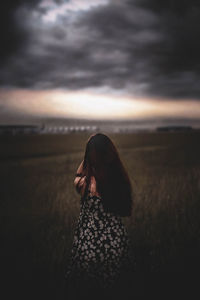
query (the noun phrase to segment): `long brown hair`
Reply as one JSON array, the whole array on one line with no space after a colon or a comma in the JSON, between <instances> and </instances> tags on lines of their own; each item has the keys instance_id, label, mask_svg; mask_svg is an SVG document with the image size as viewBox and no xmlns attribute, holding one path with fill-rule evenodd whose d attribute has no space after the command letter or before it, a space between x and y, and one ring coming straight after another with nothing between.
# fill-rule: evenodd
<instances>
[{"instance_id":1,"label":"long brown hair","mask_svg":"<svg viewBox=\"0 0 200 300\"><path fill-rule=\"evenodd\" d=\"M116 148L110 138L104 134L98 133L91 136L87 142L85 152L83 164L83 173L86 177L86 186L84 195L83 200L85 195L87 191L91 176L95 176L97 190L101 197L104 208L107 212L111 212L121 216L130 216L132 211L132 189L130 180L128 175L123 165Z\"/></svg>"}]
</instances>

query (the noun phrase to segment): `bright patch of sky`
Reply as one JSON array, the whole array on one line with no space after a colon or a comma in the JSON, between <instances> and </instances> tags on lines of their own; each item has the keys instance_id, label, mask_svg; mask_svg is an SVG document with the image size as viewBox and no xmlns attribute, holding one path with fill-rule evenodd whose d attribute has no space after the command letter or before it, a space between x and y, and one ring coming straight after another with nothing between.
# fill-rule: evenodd
<instances>
[{"instance_id":1,"label":"bright patch of sky","mask_svg":"<svg viewBox=\"0 0 200 300\"><path fill-rule=\"evenodd\" d=\"M55 22L57 17L59 16L66 15L66 13L73 12L82 11L86 11L98 6L105 5L108 3L108 0L76 0L62 1L64 2L58 5L53 1L49 0L45 0L41 2L40 7L46 9L46 13L44 14L42 18L44 22Z\"/></svg>"},{"instance_id":2,"label":"bright patch of sky","mask_svg":"<svg viewBox=\"0 0 200 300\"><path fill-rule=\"evenodd\" d=\"M92 93L88 91L74 92L67 92L63 90L52 90L40 91L22 90L18 89L18 90L7 91L7 90L2 91L2 97L0 100L0 106L7 111L13 111L23 114L21 115L44 116L48 116L72 118L101 119L139 119L149 117L181 117L200 118L200 102L193 100L180 100L176 102L162 99L153 100L147 99L134 99L131 97L120 95L111 95Z\"/></svg>"}]
</instances>

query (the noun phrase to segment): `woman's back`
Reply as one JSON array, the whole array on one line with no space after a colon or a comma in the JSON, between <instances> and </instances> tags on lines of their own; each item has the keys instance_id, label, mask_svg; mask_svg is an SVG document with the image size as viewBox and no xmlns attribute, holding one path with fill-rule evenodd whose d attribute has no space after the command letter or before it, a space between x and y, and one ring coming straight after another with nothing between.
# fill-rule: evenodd
<instances>
[{"instance_id":1,"label":"woman's back","mask_svg":"<svg viewBox=\"0 0 200 300\"><path fill-rule=\"evenodd\" d=\"M118 280L123 272L129 264L129 239L121 217L124 216L130 216L131 212L131 184L127 173L123 166L116 149L111 140L106 136L102 134L98 134L91 136L87 143L84 159L77 170L77 173L74 182L77 192L81 195L79 219L75 230L70 263L66 273L66 277L70 286L74 286L74 290L78 287L80 291L84 290L88 290L88 288L101 290L112 287Z\"/></svg>"},{"instance_id":2,"label":"woman's back","mask_svg":"<svg viewBox=\"0 0 200 300\"><path fill-rule=\"evenodd\" d=\"M71 281L80 283L85 287L90 286L94 286L98 288L106 288L112 286L120 273L122 268L125 267L128 255L129 241L126 230L122 222L121 217L113 213L105 211L103 206L102 199L96 190L95 185L95 179L93 178L90 185L84 198L82 197L79 217L77 226L75 231L72 252L71 263L68 269L67 276L68 280L72 274Z\"/></svg>"}]
</instances>

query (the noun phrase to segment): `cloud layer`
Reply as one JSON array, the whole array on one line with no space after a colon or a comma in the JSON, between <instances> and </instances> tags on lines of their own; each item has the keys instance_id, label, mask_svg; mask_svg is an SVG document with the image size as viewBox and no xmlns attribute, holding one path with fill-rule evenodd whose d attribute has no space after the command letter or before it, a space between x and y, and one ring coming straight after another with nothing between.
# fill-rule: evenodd
<instances>
[{"instance_id":1,"label":"cloud layer","mask_svg":"<svg viewBox=\"0 0 200 300\"><path fill-rule=\"evenodd\" d=\"M1 4L0 9L1 13L0 24L2 41L0 67L0 86L6 88L50 89L61 88L68 90L93 89L102 89L106 88L139 97L181 99L200 99L200 39L200 2L195 0L188 1L184 0L165 1L153 0L126 0L122 1L112 0L97 1L81 0L71 0L67 1L61 0L37 0L27 1L19 0L12 4Z\"/></svg>"}]
</instances>

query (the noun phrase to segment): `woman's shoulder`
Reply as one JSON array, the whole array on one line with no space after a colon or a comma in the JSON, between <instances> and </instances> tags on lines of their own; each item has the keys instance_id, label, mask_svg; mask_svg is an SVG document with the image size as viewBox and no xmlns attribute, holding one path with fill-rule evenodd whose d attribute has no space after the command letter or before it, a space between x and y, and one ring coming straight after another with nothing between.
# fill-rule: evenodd
<instances>
[{"instance_id":1,"label":"woman's shoulder","mask_svg":"<svg viewBox=\"0 0 200 300\"><path fill-rule=\"evenodd\" d=\"M86 194L85 193L85 189L87 185L86 178L86 176L83 176L80 172L78 175L77 173L74 182L75 185L78 193L82 195ZM91 176L89 184L88 183L87 194L90 196L95 196L100 198L101 197L97 190L97 185L96 180L94 176Z\"/></svg>"}]
</instances>

